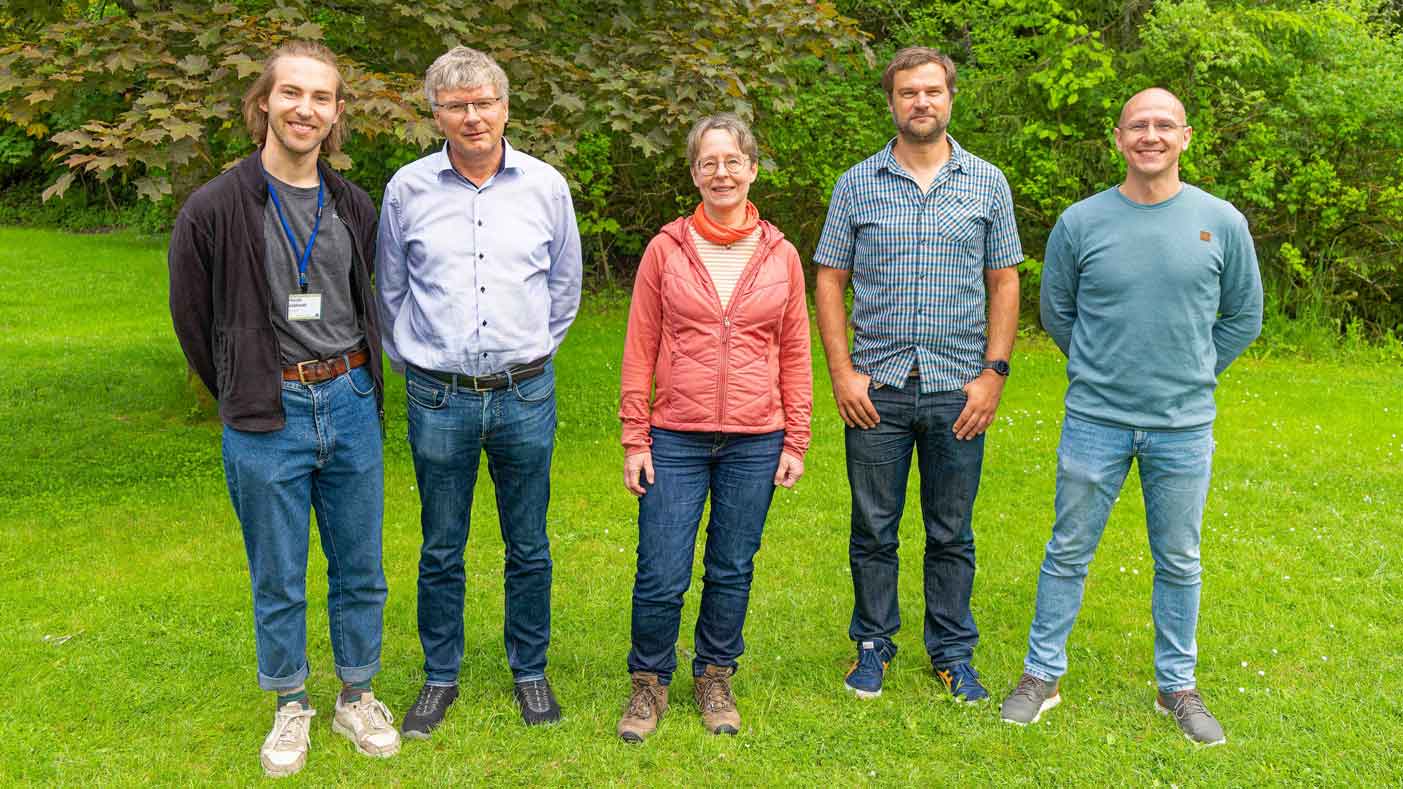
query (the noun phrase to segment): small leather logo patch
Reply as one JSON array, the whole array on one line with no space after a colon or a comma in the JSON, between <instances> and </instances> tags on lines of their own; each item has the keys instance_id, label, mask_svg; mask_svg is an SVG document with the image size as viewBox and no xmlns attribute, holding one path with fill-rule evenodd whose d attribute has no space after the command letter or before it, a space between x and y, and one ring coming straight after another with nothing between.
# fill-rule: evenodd
<instances>
[{"instance_id":1,"label":"small leather logo patch","mask_svg":"<svg viewBox=\"0 0 1403 789\"><path fill-rule=\"evenodd\" d=\"M1211 241L1212 237L1212 233L1206 230L1201 230L1199 236L1200 240L1206 242Z\"/></svg>"}]
</instances>

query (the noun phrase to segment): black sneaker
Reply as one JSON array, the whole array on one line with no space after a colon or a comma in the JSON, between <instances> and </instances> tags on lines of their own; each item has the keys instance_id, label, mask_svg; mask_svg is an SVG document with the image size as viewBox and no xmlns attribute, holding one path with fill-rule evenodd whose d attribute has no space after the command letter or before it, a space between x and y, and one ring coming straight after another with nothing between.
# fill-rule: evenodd
<instances>
[{"instance_id":1,"label":"black sneaker","mask_svg":"<svg viewBox=\"0 0 1403 789\"><path fill-rule=\"evenodd\" d=\"M521 712L525 725L535 725L559 722L562 713L547 679L539 679L516 682L514 686L514 695Z\"/></svg>"},{"instance_id":2,"label":"black sneaker","mask_svg":"<svg viewBox=\"0 0 1403 789\"><path fill-rule=\"evenodd\" d=\"M448 708L458 697L459 692L457 684L448 686L425 684L422 688L415 703L406 714L403 720L401 730L404 737L423 740L429 739L432 731L441 724Z\"/></svg>"}]
</instances>

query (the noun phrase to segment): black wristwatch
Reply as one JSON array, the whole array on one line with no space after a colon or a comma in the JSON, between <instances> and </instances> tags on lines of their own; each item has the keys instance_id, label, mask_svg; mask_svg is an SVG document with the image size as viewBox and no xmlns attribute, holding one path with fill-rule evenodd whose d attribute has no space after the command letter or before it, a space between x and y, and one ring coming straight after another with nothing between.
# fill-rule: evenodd
<instances>
[{"instance_id":1,"label":"black wristwatch","mask_svg":"<svg viewBox=\"0 0 1403 789\"><path fill-rule=\"evenodd\" d=\"M983 364L982 369L992 370L997 374L1006 377L1010 374L1010 368L1009 361L998 359L996 360L986 360Z\"/></svg>"}]
</instances>

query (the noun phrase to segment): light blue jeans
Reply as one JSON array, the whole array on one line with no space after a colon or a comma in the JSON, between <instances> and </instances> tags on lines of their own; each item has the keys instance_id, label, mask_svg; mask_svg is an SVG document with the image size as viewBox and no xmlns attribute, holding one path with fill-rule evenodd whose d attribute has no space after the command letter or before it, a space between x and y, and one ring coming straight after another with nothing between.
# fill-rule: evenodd
<instances>
[{"instance_id":1,"label":"light blue jeans","mask_svg":"<svg viewBox=\"0 0 1403 789\"><path fill-rule=\"evenodd\" d=\"M380 669L383 609L388 591L382 565L383 468L382 445L373 380L366 365L331 380L313 385L283 381L281 398L287 424L280 430L263 433L224 428L222 447L228 490L242 529L251 578L259 681L261 689L283 691L303 685L309 671L306 655L306 576L309 547L309 513L314 510L328 569L328 615L336 675L344 682L369 681Z\"/></svg>"},{"instance_id":2,"label":"light blue jeans","mask_svg":"<svg viewBox=\"0 0 1403 789\"><path fill-rule=\"evenodd\" d=\"M1201 584L1200 545L1201 524L1210 478L1214 443L1211 426L1185 431L1148 431L1104 426L1066 415L1059 446L1055 501L1055 522L1040 571L1035 614L1030 630L1025 672L1049 682L1062 676L1067 668L1066 643L1080 609L1087 570L1134 458L1139 464L1149 542L1155 568L1151 609L1155 630L1155 675L1160 690L1172 692L1195 687L1196 633Z\"/></svg>"}]
</instances>

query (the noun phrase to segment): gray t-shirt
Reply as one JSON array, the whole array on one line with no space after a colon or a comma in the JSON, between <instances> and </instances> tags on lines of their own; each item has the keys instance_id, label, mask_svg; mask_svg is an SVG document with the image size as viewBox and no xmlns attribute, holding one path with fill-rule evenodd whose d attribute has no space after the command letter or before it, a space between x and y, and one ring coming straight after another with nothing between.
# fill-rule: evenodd
<instances>
[{"instance_id":1,"label":"gray t-shirt","mask_svg":"<svg viewBox=\"0 0 1403 789\"><path fill-rule=\"evenodd\" d=\"M1263 299L1258 263L1246 219L1230 204L1189 184L1174 197L1151 206L1134 203L1113 187L1072 206L1060 217L1048 240L1041 285L1041 316L1045 328L1068 357L1066 411L1081 419L1130 429L1179 430L1208 426L1215 419L1214 391L1218 377L1261 331Z\"/></svg>"},{"instance_id":2,"label":"gray t-shirt","mask_svg":"<svg viewBox=\"0 0 1403 789\"><path fill-rule=\"evenodd\" d=\"M272 322L277 334L282 364L288 365L307 360L331 358L356 349L364 344L365 333L357 318L352 292L352 241L349 232L337 215L328 190L324 195L324 208L318 234L306 272L309 294L321 294L321 318L312 320L288 320L289 294L299 294L297 257L279 219L276 205L270 197L266 203L264 218L267 276L272 298ZM299 253L305 247L316 219L318 187L298 188L267 175L281 203L284 217L296 240Z\"/></svg>"}]
</instances>

